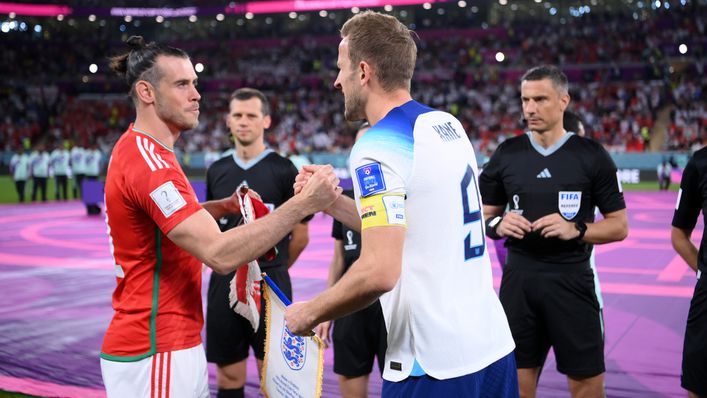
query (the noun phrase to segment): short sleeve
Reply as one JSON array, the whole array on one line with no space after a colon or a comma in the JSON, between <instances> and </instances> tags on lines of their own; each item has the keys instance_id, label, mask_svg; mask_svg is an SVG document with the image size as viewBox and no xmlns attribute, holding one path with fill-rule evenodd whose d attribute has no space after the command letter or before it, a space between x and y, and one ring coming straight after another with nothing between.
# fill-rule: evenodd
<instances>
[{"instance_id":1,"label":"short sleeve","mask_svg":"<svg viewBox=\"0 0 707 398\"><path fill-rule=\"evenodd\" d=\"M623 192L617 173L617 168L613 160L607 151L598 144L598 159L592 165L597 168L592 183L593 198L596 198L596 204L602 214L605 214L621 210L626 208Z\"/></svg>"},{"instance_id":2,"label":"short sleeve","mask_svg":"<svg viewBox=\"0 0 707 398\"><path fill-rule=\"evenodd\" d=\"M137 175L130 184L131 192L134 201L157 225L164 234L168 234L177 225L202 208L191 185L181 170L173 168L164 168L141 175Z\"/></svg>"},{"instance_id":3,"label":"short sleeve","mask_svg":"<svg viewBox=\"0 0 707 398\"><path fill-rule=\"evenodd\" d=\"M479 188L483 204L495 206L499 205L503 206L507 204L507 195L503 184L502 169L503 144L496 148L489 161L484 167L479 178Z\"/></svg>"},{"instance_id":4,"label":"short sleeve","mask_svg":"<svg viewBox=\"0 0 707 398\"><path fill-rule=\"evenodd\" d=\"M683 172L681 183L675 210L672 222L672 226L686 230L691 230L695 227L702 205L702 197L700 189L700 176L695 161L694 156L687 164Z\"/></svg>"}]
</instances>

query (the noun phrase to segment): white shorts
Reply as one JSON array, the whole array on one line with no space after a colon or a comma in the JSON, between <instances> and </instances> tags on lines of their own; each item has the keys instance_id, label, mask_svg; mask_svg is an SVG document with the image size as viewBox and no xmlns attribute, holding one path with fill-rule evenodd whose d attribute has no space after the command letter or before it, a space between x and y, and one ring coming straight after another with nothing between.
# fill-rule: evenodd
<instances>
[{"instance_id":1,"label":"white shorts","mask_svg":"<svg viewBox=\"0 0 707 398\"><path fill-rule=\"evenodd\" d=\"M112 361L101 358L101 371L108 398L142 397L149 398L199 398L210 397L207 364L203 346L199 344L193 348L157 354L136 362L122 362Z\"/></svg>"}]
</instances>

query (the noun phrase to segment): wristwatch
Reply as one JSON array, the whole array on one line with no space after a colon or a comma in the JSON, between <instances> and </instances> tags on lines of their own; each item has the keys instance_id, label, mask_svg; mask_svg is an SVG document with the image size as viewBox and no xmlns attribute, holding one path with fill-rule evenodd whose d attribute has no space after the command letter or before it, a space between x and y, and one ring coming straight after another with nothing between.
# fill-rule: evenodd
<instances>
[{"instance_id":1,"label":"wristwatch","mask_svg":"<svg viewBox=\"0 0 707 398\"><path fill-rule=\"evenodd\" d=\"M585 222L581 221L578 221L574 223L575 229L579 231L579 235L574 239L578 240L582 240L585 235L587 230L587 226Z\"/></svg>"},{"instance_id":2,"label":"wristwatch","mask_svg":"<svg viewBox=\"0 0 707 398\"><path fill-rule=\"evenodd\" d=\"M497 232L496 229L500 223L503 218L502 216L496 216L492 218L491 218L486 221L486 235L493 240L498 240L502 238Z\"/></svg>"}]
</instances>

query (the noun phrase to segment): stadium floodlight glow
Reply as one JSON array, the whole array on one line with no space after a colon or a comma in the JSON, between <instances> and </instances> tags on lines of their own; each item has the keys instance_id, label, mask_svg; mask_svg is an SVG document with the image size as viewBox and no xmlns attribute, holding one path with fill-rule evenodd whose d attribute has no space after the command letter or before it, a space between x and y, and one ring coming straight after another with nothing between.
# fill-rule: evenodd
<instances>
[{"instance_id":1,"label":"stadium floodlight glow","mask_svg":"<svg viewBox=\"0 0 707 398\"><path fill-rule=\"evenodd\" d=\"M196 15L190 15L188 19L188 20L190 20L188 21L193 23L197 21L197 19L198 19Z\"/></svg>"},{"instance_id":2,"label":"stadium floodlight glow","mask_svg":"<svg viewBox=\"0 0 707 398\"><path fill-rule=\"evenodd\" d=\"M14 19L16 17L16 13L14 12L10 12L8 15L10 19Z\"/></svg>"},{"instance_id":3,"label":"stadium floodlight glow","mask_svg":"<svg viewBox=\"0 0 707 398\"><path fill-rule=\"evenodd\" d=\"M508 1L506 0L499 0L499 4L504 6L507 5Z\"/></svg>"},{"instance_id":4,"label":"stadium floodlight glow","mask_svg":"<svg viewBox=\"0 0 707 398\"><path fill-rule=\"evenodd\" d=\"M681 53L679 54L683 54L683 55L687 53L688 49L687 45L683 43L679 45L678 50Z\"/></svg>"},{"instance_id":5,"label":"stadium floodlight glow","mask_svg":"<svg viewBox=\"0 0 707 398\"><path fill-rule=\"evenodd\" d=\"M94 14L92 14L88 16L88 20L91 22L97 21L96 20L96 15Z\"/></svg>"},{"instance_id":6,"label":"stadium floodlight glow","mask_svg":"<svg viewBox=\"0 0 707 398\"><path fill-rule=\"evenodd\" d=\"M160 15L157 15L155 19L157 23L162 23L164 21L164 17Z\"/></svg>"},{"instance_id":7,"label":"stadium floodlight glow","mask_svg":"<svg viewBox=\"0 0 707 398\"><path fill-rule=\"evenodd\" d=\"M458 4L458 7L462 8L466 7L467 3L465 2L467 1L462 0L458 1L457 6Z\"/></svg>"},{"instance_id":8,"label":"stadium floodlight glow","mask_svg":"<svg viewBox=\"0 0 707 398\"><path fill-rule=\"evenodd\" d=\"M479 10L480 9L476 6L472 6L471 9L472 13L477 13Z\"/></svg>"},{"instance_id":9,"label":"stadium floodlight glow","mask_svg":"<svg viewBox=\"0 0 707 398\"><path fill-rule=\"evenodd\" d=\"M516 11L518 9L518 5L514 3L514 4L511 5L511 9L514 11Z\"/></svg>"},{"instance_id":10,"label":"stadium floodlight glow","mask_svg":"<svg viewBox=\"0 0 707 398\"><path fill-rule=\"evenodd\" d=\"M664 3L664 8L666 9L670 9L670 5L666 0Z\"/></svg>"},{"instance_id":11,"label":"stadium floodlight glow","mask_svg":"<svg viewBox=\"0 0 707 398\"><path fill-rule=\"evenodd\" d=\"M327 17L328 13L326 10L320 10L319 12L319 16L323 18Z\"/></svg>"},{"instance_id":12,"label":"stadium floodlight glow","mask_svg":"<svg viewBox=\"0 0 707 398\"><path fill-rule=\"evenodd\" d=\"M268 25L272 24L273 20L271 17L266 17L265 22Z\"/></svg>"},{"instance_id":13,"label":"stadium floodlight glow","mask_svg":"<svg viewBox=\"0 0 707 398\"><path fill-rule=\"evenodd\" d=\"M82 82L84 83L88 83L89 79L88 76L84 75L82 78Z\"/></svg>"},{"instance_id":14,"label":"stadium floodlight glow","mask_svg":"<svg viewBox=\"0 0 707 398\"><path fill-rule=\"evenodd\" d=\"M391 12L393 10L393 6L389 4L385 4L387 5L384 5L384 10L387 12Z\"/></svg>"},{"instance_id":15,"label":"stadium floodlight glow","mask_svg":"<svg viewBox=\"0 0 707 398\"><path fill-rule=\"evenodd\" d=\"M445 10L442 8L438 8L437 10L437 14L439 15L443 15L445 14Z\"/></svg>"},{"instance_id":16,"label":"stadium floodlight glow","mask_svg":"<svg viewBox=\"0 0 707 398\"><path fill-rule=\"evenodd\" d=\"M0 24L0 31L2 31L2 33L9 33L10 29L9 24L8 22L2 22L4 23Z\"/></svg>"},{"instance_id":17,"label":"stadium floodlight glow","mask_svg":"<svg viewBox=\"0 0 707 398\"><path fill-rule=\"evenodd\" d=\"M121 24L119 28L119 29L121 32L125 32L126 28L127 27L123 24Z\"/></svg>"},{"instance_id":18,"label":"stadium floodlight glow","mask_svg":"<svg viewBox=\"0 0 707 398\"><path fill-rule=\"evenodd\" d=\"M132 16L128 15L127 14L124 18L124 21L128 23L132 21Z\"/></svg>"},{"instance_id":19,"label":"stadium floodlight glow","mask_svg":"<svg viewBox=\"0 0 707 398\"><path fill-rule=\"evenodd\" d=\"M216 15L216 20L219 21L223 21L225 19L225 15L221 13L220 13Z\"/></svg>"},{"instance_id":20,"label":"stadium floodlight glow","mask_svg":"<svg viewBox=\"0 0 707 398\"><path fill-rule=\"evenodd\" d=\"M427 2L425 3L423 3L423 8L426 10L430 10L432 7L431 3Z\"/></svg>"},{"instance_id":21,"label":"stadium floodlight glow","mask_svg":"<svg viewBox=\"0 0 707 398\"><path fill-rule=\"evenodd\" d=\"M360 11L359 7L355 7L355 6L351 8L351 12L354 14L356 14L360 12Z\"/></svg>"},{"instance_id":22,"label":"stadium floodlight glow","mask_svg":"<svg viewBox=\"0 0 707 398\"><path fill-rule=\"evenodd\" d=\"M295 12L290 12L288 15L290 19L296 19L297 17L297 13Z\"/></svg>"},{"instance_id":23,"label":"stadium floodlight glow","mask_svg":"<svg viewBox=\"0 0 707 398\"><path fill-rule=\"evenodd\" d=\"M89 72L93 74L94 74L98 71L98 67L97 64L93 63L89 65Z\"/></svg>"},{"instance_id":24,"label":"stadium floodlight glow","mask_svg":"<svg viewBox=\"0 0 707 398\"><path fill-rule=\"evenodd\" d=\"M200 62L198 62L194 67L196 72L199 73L203 72L204 70L204 65Z\"/></svg>"},{"instance_id":25,"label":"stadium floodlight glow","mask_svg":"<svg viewBox=\"0 0 707 398\"><path fill-rule=\"evenodd\" d=\"M505 55L504 53L499 51L495 54L495 58L498 63L503 62L505 59Z\"/></svg>"},{"instance_id":26,"label":"stadium floodlight glow","mask_svg":"<svg viewBox=\"0 0 707 398\"><path fill-rule=\"evenodd\" d=\"M42 31L42 26L38 24L34 26L34 32L39 33L43 32Z\"/></svg>"},{"instance_id":27,"label":"stadium floodlight glow","mask_svg":"<svg viewBox=\"0 0 707 398\"><path fill-rule=\"evenodd\" d=\"M655 8L660 8L662 5L661 1L657 0L654 3Z\"/></svg>"},{"instance_id":28,"label":"stadium floodlight glow","mask_svg":"<svg viewBox=\"0 0 707 398\"><path fill-rule=\"evenodd\" d=\"M245 14L245 18L249 20L252 20L254 18L254 14L252 12L248 12Z\"/></svg>"},{"instance_id":29,"label":"stadium floodlight glow","mask_svg":"<svg viewBox=\"0 0 707 398\"><path fill-rule=\"evenodd\" d=\"M56 18L57 18L58 21L63 21L64 17L64 15L62 14L58 14Z\"/></svg>"},{"instance_id":30,"label":"stadium floodlight glow","mask_svg":"<svg viewBox=\"0 0 707 398\"><path fill-rule=\"evenodd\" d=\"M536 4L537 3L541 3L543 1L541 0L534 0Z\"/></svg>"},{"instance_id":31,"label":"stadium floodlight glow","mask_svg":"<svg viewBox=\"0 0 707 398\"><path fill-rule=\"evenodd\" d=\"M554 15L553 16L557 14L557 9L555 7L551 7L549 11L550 15Z\"/></svg>"}]
</instances>

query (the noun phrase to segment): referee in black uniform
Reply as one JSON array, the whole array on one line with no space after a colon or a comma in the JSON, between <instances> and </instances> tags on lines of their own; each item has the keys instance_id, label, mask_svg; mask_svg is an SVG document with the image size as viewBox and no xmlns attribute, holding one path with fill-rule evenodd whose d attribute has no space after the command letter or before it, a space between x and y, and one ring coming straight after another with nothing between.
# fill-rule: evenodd
<instances>
[{"instance_id":1,"label":"referee in black uniform","mask_svg":"<svg viewBox=\"0 0 707 398\"><path fill-rule=\"evenodd\" d=\"M672 243L675 250L697 274L697 280L688 315L683 351L681 384L689 393L689 397L707 397L707 278L702 277L707 270L707 236L703 233L700 245L699 252L690 239L701 209L704 217L707 212L707 148L703 148L695 153L684 169L677 204L672 223Z\"/></svg>"},{"instance_id":2,"label":"referee in black uniform","mask_svg":"<svg viewBox=\"0 0 707 398\"><path fill-rule=\"evenodd\" d=\"M500 298L506 312L516 345L516 357L521 397L534 397L540 371L551 346L555 350L558 371L568 376L569 387L573 397L604 397L604 342L603 323L589 261L592 245L622 240L629 233L624 199L614 163L609 155L599 143L567 132L563 127L563 113L570 102L567 77L555 66L541 66L529 70L521 79L521 97L523 113L529 130L526 134L507 140L498 147L480 176L480 187L486 222L486 235L493 239L507 237L508 256L501 283ZM602 221L593 222L595 205L605 217ZM510 210L503 214L507 204Z\"/></svg>"},{"instance_id":3,"label":"referee in black uniform","mask_svg":"<svg viewBox=\"0 0 707 398\"><path fill-rule=\"evenodd\" d=\"M377 358L379 370L382 376L387 346L387 332L380 302L377 300L366 308L335 320L332 338L334 353L334 372L338 375L340 393L342 397L368 397L369 376L373 368L374 359ZM332 224L332 236L335 240L334 255L329 269L328 282L328 287L333 286L353 264L360 257L361 247L361 234L335 219ZM325 343L329 343L330 337L331 320L319 324L314 330ZM356 139L360 138L371 126L366 122L359 128ZM354 195L353 190L347 190L342 193L353 199Z\"/></svg>"},{"instance_id":4,"label":"referee in black uniform","mask_svg":"<svg viewBox=\"0 0 707 398\"><path fill-rule=\"evenodd\" d=\"M271 125L271 120L268 100L262 92L249 88L242 88L233 93L230 100L227 124L235 142L235 152L213 163L207 171L207 201L230 197L238 186L243 182L258 193L271 211L293 196L293 183L298 172L292 162L266 147L264 141L264 131ZM224 276L212 272L208 294L206 333L206 350L208 362L217 363L218 398L240 398L244 396L244 386L246 379L246 360L251 346L260 370L264 356L265 326L261 315L259 329L255 334L249 321L234 312L229 306L229 284L235 273ZM288 269L307 245L309 238L306 220L296 226L291 233L277 244L277 257L272 261L260 260L260 268L270 276L291 300L292 290ZM221 230L234 228L241 220L241 215L232 215L219 220ZM265 308L264 299L260 308Z\"/></svg>"}]
</instances>

